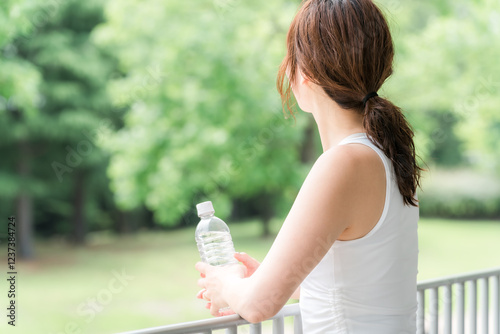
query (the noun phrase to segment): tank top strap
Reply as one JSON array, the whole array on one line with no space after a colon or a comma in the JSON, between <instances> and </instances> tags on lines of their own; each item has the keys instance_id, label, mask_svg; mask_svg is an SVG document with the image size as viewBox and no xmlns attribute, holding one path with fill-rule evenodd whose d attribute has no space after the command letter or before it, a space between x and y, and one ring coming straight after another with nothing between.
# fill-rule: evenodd
<instances>
[{"instance_id":1,"label":"tank top strap","mask_svg":"<svg viewBox=\"0 0 500 334\"><path fill-rule=\"evenodd\" d=\"M392 163L382 150L375 145L368 137L367 133L355 133L343 139L338 145L357 144L361 144L369 147L376 152L382 161L385 170L386 182L386 189L384 206L383 211L379 220L372 230L364 236L358 240L365 239L369 237L375 233L381 226L384 222L388 212L391 200L391 187L393 183Z\"/></svg>"},{"instance_id":2,"label":"tank top strap","mask_svg":"<svg viewBox=\"0 0 500 334\"><path fill-rule=\"evenodd\" d=\"M384 153L384 152L371 141L366 133L355 133L341 140L338 145L342 145L351 144L355 143L362 144L371 148L378 154L382 161L384 165L386 171L391 177L392 165L390 160ZM390 181L390 178L386 179Z\"/></svg>"},{"instance_id":3,"label":"tank top strap","mask_svg":"<svg viewBox=\"0 0 500 334\"><path fill-rule=\"evenodd\" d=\"M351 143L356 142L363 139L368 139L368 137L366 133L355 133L346 137L340 141L338 145L343 145Z\"/></svg>"}]
</instances>

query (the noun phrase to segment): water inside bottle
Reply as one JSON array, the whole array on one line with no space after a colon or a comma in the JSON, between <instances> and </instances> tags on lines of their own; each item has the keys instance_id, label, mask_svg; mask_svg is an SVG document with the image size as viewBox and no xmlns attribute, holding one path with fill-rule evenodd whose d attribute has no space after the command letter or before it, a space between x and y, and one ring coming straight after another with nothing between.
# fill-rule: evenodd
<instances>
[{"instance_id":1,"label":"water inside bottle","mask_svg":"<svg viewBox=\"0 0 500 334\"><path fill-rule=\"evenodd\" d=\"M196 236L198 248L202 259L202 261L214 266L221 266L238 263L233 256L234 252L235 252L230 233L225 231L213 231L209 232L203 232Z\"/></svg>"}]
</instances>

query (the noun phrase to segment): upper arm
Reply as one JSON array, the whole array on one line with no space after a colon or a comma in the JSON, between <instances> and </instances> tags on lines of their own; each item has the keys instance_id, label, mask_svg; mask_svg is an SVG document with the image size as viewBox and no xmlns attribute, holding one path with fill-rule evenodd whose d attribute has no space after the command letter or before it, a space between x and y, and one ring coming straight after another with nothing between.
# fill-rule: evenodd
<instances>
[{"instance_id":1,"label":"upper arm","mask_svg":"<svg viewBox=\"0 0 500 334\"><path fill-rule=\"evenodd\" d=\"M308 175L279 233L268 254L258 269L251 278L253 295L253 305L263 313L263 319L272 316L279 311L299 285L321 260L339 236L351 223L356 211L359 206L357 195L366 187L360 174L369 173L369 168L363 156L356 153L356 149L346 146L337 147L328 151L319 158Z\"/></svg>"}]
</instances>

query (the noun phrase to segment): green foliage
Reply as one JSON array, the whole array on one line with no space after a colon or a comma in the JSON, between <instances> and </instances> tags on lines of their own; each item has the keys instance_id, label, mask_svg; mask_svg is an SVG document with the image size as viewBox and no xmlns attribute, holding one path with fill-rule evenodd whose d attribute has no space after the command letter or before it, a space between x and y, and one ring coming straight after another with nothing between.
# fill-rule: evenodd
<instances>
[{"instance_id":1,"label":"green foliage","mask_svg":"<svg viewBox=\"0 0 500 334\"><path fill-rule=\"evenodd\" d=\"M112 194L122 209L140 208L145 205L154 212L157 221L170 226L196 221L192 210L198 201L212 199L220 216L227 216L232 209L249 215L259 207L269 215L286 212L309 166L301 162L306 140L308 118L298 112L296 124L292 118L284 119L275 85L275 77L285 50L286 31L300 1L282 0L276 1L202 0L195 2L148 0L67 1L3 0L0 5L0 148L2 155L0 174L0 214L12 215L16 199L23 190L34 198L35 223L46 235L68 232L74 220L77 179L85 179L84 212L94 229L108 228L117 221L117 211L112 202ZM388 15L397 50L395 72L382 93L404 109L416 132L417 149L423 161L439 166L469 168L487 174L498 174L500 167L500 115L498 111L500 78L500 6L493 0L425 0L419 1L379 0L379 4ZM496 216L497 194L484 198L464 186L456 199L433 191L433 183L439 184L440 177L424 186L422 214ZM106 170L113 183L109 191ZM21 173L23 163L28 169Z\"/></svg>"},{"instance_id":2,"label":"green foliage","mask_svg":"<svg viewBox=\"0 0 500 334\"><path fill-rule=\"evenodd\" d=\"M2 14L8 18L8 25L17 28L6 34L0 25L0 40L3 44L0 67L0 148L5 161L0 172L0 195L11 205L23 190L35 201L33 205L35 221L45 234L64 233L70 230L76 217L83 215L83 220L88 218L94 228L111 225L100 208L112 201L104 174L109 159L96 145L99 139L97 134L104 123L109 126L121 116L119 112L114 112L106 91L108 78L115 70L115 59L105 48L96 46L90 38L91 30L104 19L101 1L55 1L49 2L27 1L10 1L11 7ZM86 181L80 182L84 197L76 203L79 177ZM11 207L0 209L8 215L16 214ZM20 175L20 167L22 160L29 167ZM83 214L78 213L77 205L83 205Z\"/></svg>"},{"instance_id":3,"label":"green foliage","mask_svg":"<svg viewBox=\"0 0 500 334\"><path fill-rule=\"evenodd\" d=\"M431 168L429 172L427 173L423 183L423 190L419 194L421 216L434 217L461 218L484 218L496 219L500 218L500 178L494 175L480 174L465 170L441 170L438 168Z\"/></svg>"},{"instance_id":4,"label":"green foliage","mask_svg":"<svg viewBox=\"0 0 500 334\"><path fill-rule=\"evenodd\" d=\"M403 107L416 130L419 153L424 160L446 165L459 164L462 155L466 162L474 166L498 171L500 166L500 151L497 144L500 139L498 106L500 102L499 85L500 65L498 61L500 57L500 7L497 1L420 1L405 5L401 4L397 9L396 43L398 50L395 75L388 83L387 92ZM418 18L422 13L414 8L436 8L442 6L440 15L434 9L423 19ZM457 148L462 148L462 153L457 156Z\"/></svg>"},{"instance_id":5,"label":"green foliage","mask_svg":"<svg viewBox=\"0 0 500 334\"><path fill-rule=\"evenodd\" d=\"M26 23L22 24L16 19L21 1L7 1L0 6L0 53L0 73L3 73L0 77L0 139L2 143L10 143L11 140L22 139L28 137L28 130L22 125L18 121L21 116L20 109L24 110L24 117L34 118L37 114L36 103L38 98L40 79L40 75L35 66L16 54L17 50L16 45L12 42L19 37ZM15 122L11 122L14 118Z\"/></svg>"},{"instance_id":6,"label":"green foliage","mask_svg":"<svg viewBox=\"0 0 500 334\"><path fill-rule=\"evenodd\" d=\"M117 102L130 105L130 111L125 118L126 127L107 138L104 145L113 154L109 171L117 201L125 208L132 208L144 202L155 214L156 219L163 224L174 225L200 201L208 198L214 201L218 212L223 215L229 213L232 198L258 196L282 197L287 188L300 182L303 176L298 150L301 144L302 120L295 127L292 119L285 121L281 109L281 103L275 87L277 69L285 52L284 43L288 24L296 7L284 1L272 2L260 1L216 4L212 1L199 1L196 6L186 2L144 1L121 0L108 3L108 23L96 30L96 38L103 45L111 45L118 53L122 68L129 75L112 83L110 88Z\"/></svg>"},{"instance_id":7,"label":"green foliage","mask_svg":"<svg viewBox=\"0 0 500 334\"><path fill-rule=\"evenodd\" d=\"M125 208L133 208L144 203L155 212L157 220L168 225L176 224L191 211L197 201L210 197L222 213L228 213L231 200L242 198L275 198L294 191L286 190L292 184L299 185L303 172L297 153L303 134L304 120L299 117L299 129L284 126L279 122L278 101L274 88L276 70L284 52L285 33L297 5L283 1L271 4L259 1L250 4L237 1L224 2L200 1L197 7L179 3L167 3L151 0L146 3L109 1L107 8L108 22L94 34L101 44L110 45L117 51L122 71L129 74L111 83L110 90L118 105L132 107L125 120L125 128L107 139L104 145L113 155L109 171L118 203ZM385 88L388 96L403 107L416 131L417 149L422 160L447 167L468 164L495 167L497 151L484 126L496 127L495 115L488 112L488 108L497 105L493 82L484 87L484 77L497 67L498 46L489 42L497 39L497 7L493 2L429 1L406 3L388 0L380 2L389 17L397 48L396 72ZM480 102L474 104L474 114L463 109L466 98L479 98ZM461 129L470 123L474 124L473 118L478 118L477 124L465 135ZM486 12L491 19L485 23Z\"/></svg>"}]
</instances>

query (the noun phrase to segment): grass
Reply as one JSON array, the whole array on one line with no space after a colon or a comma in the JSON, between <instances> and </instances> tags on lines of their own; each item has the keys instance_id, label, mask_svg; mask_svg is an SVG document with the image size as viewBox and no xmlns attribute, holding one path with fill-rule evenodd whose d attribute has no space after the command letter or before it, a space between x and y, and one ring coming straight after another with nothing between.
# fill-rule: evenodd
<instances>
[{"instance_id":1,"label":"grass","mask_svg":"<svg viewBox=\"0 0 500 334\"><path fill-rule=\"evenodd\" d=\"M198 277L193 265L199 259L194 241L194 228L166 232L142 232L132 236L116 237L109 234L93 234L86 248L74 248L61 241L38 241L36 247L38 256L35 261L18 263L18 322L15 329L7 325L5 318L0 325L0 332L5 333L84 334L112 333L206 318L210 316L204 308L204 302L194 298L198 288L196 284ZM419 280L500 266L500 223L484 221L451 221L435 219L425 219L420 222L419 231L420 256L419 261ZM262 260L272 244L273 238L265 239L259 238L260 227L257 221L230 225L236 248ZM0 289L3 296L8 291L6 281L1 280ZM118 272L127 275L120 281L115 278ZM278 231L280 222L273 221L273 230ZM0 261L5 264L5 250ZM6 299L2 298L2 304L6 305Z\"/></svg>"},{"instance_id":2,"label":"grass","mask_svg":"<svg viewBox=\"0 0 500 334\"><path fill-rule=\"evenodd\" d=\"M419 275L417 279L421 280L500 266L500 221L466 221L431 219L423 219L419 225Z\"/></svg>"}]
</instances>

